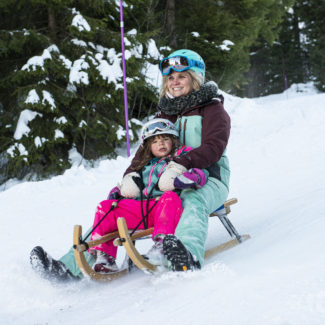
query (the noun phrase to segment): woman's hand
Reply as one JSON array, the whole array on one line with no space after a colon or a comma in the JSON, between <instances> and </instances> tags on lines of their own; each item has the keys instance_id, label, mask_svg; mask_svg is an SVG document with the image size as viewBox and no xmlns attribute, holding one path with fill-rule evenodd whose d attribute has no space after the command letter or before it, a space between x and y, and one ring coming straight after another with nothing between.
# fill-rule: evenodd
<instances>
[{"instance_id":1,"label":"woman's hand","mask_svg":"<svg viewBox=\"0 0 325 325\"><path fill-rule=\"evenodd\" d=\"M124 178L123 178L120 190L122 196L126 198L133 198L137 196L140 192L140 188L139 187L135 181L137 178L141 181L140 175L136 172L132 172L124 176Z\"/></svg>"},{"instance_id":2,"label":"woman's hand","mask_svg":"<svg viewBox=\"0 0 325 325\"><path fill-rule=\"evenodd\" d=\"M174 185L174 181L176 177L180 175L186 171L186 168L182 165L178 164L173 161L172 161L170 162L169 162L165 170L160 177L158 184L159 189L164 192L167 191L171 191L175 189Z\"/></svg>"},{"instance_id":3,"label":"woman's hand","mask_svg":"<svg viewBox=\"0 0 325 325\"><path fill-rule=\"evenodd\" d=\"M196 189L200 188L204 186L207 180L207 178L203 170L201 169L196 168L192 168L181 175L177 176L174 181L174 187L177 189L181 189L192 188Z\"/></svg>"}]
</instances>

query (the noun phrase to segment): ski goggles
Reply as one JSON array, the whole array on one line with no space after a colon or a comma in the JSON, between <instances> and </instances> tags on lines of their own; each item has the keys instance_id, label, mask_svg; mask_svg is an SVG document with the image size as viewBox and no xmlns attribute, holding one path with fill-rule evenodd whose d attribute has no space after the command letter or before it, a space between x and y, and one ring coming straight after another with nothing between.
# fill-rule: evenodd
<instances>
[{"instance_id":1,"label":"ski goggles","mask_svg":"<svg viewBox=\"0 0 325 325\"><path fill-rule=\"evenodd\" d=\"M153 123L144 128L142 132L142 141L143 141L149 137L150 137L158 133L165 132L168 134L173 134L178 135L178 131L176 129L175 125L171 123L161 121L157 121L159 122Z\"/></svg>"},{"instance_id":2,"label":"ski goggles","mask_svg":"<svg viewBox=\"0 0 325 325\"><path fill-rule=\"evenodd\" d=\"M172 68L175 72L180 72L185 71L193 67L197 67L203 70L205 69L205 65L203 62L187 58L188 57L180 56L177 56L169 58L164 58L160 63L160 69L163 76L170 74Z\"/></svg>"}]
</instances>

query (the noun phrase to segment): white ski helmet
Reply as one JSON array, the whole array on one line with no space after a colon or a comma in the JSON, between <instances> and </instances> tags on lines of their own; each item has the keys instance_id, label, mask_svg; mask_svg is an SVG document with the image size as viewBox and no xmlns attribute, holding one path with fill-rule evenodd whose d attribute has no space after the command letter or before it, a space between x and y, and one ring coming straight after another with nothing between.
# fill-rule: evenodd
<instances>
[{"instance_id":1,"label":"white ski helmet","mask_svg":"<svg viewBox=\"0 0 325 325\"><path fill-rule=\"evenodd\" d=\"M167 119L160 118L156 118L149 121L144 125L141 134L141 143L143 144L145 140L149 138L157 135L168 134L172 135L176 137L179 137L179 133L175 126L172 122Z\"/></svg>"}]
</instances>

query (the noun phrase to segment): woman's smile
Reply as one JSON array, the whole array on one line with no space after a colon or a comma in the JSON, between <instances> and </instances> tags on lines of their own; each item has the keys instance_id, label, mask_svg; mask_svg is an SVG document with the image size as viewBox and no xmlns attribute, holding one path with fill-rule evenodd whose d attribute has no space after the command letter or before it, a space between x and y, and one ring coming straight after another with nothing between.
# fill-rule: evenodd
<instances>
[{"instance_id":1,"label":"woman's smile","mask_svg":"<svg viewBox=\"0 0 325 325\"><path fill-rule=\"evenodd\" d=\"M168 74L167 83L167 87L169 92L173 97L177 97L189 94L193 89L191 75L185 71L181 72L179 72L173 71L169 76Z\"/></svg>"}]
</instances>

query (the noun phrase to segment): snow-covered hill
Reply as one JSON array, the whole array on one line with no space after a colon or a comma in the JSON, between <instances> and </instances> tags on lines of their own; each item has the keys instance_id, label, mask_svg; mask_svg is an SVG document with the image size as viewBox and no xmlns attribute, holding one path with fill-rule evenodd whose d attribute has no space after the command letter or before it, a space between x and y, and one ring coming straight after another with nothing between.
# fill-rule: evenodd
<instances>
[{"instance_id":1,"label":"snow-covered hill","mask_svg":"<svg viewBox=\"0 0 325 325\"><path fill-rule=\"evenodd\" d=\"M268 324L285 325L325 324L325 200L325 94L319 94L309 85L297 85L282 94L253 99L241 99L225 94L225 106L232 118L232 132L228 153L232 169L231 197L238 197L239 203L232 208L231 219L240 232L250 234L252 239L235 248L210 259L201 271L185 273L167 273L151 277L138 271L111 283L96 283L86 280L76 283L54 285L38 277L29 266L29 252L35 245L41 245L56 258L62 256L72 244L73 225L80 224L86 229L90 226L97 203L106 197L108 191L121 177L130 160L123 157L100 162L97 168L90 169L74 166L63 175L41 182L19 183L0 193L1 239L2 245L0 267L0 324L7 324L162 324L216 324L220 325L237 324ZM207 248L228 239L227 234L218 221L213 219L210 226ZM152 243L145 242L138 246L145 251ZM123 259L124 250L120 248L119 261Z\"/></svg>"}]
</instances>

